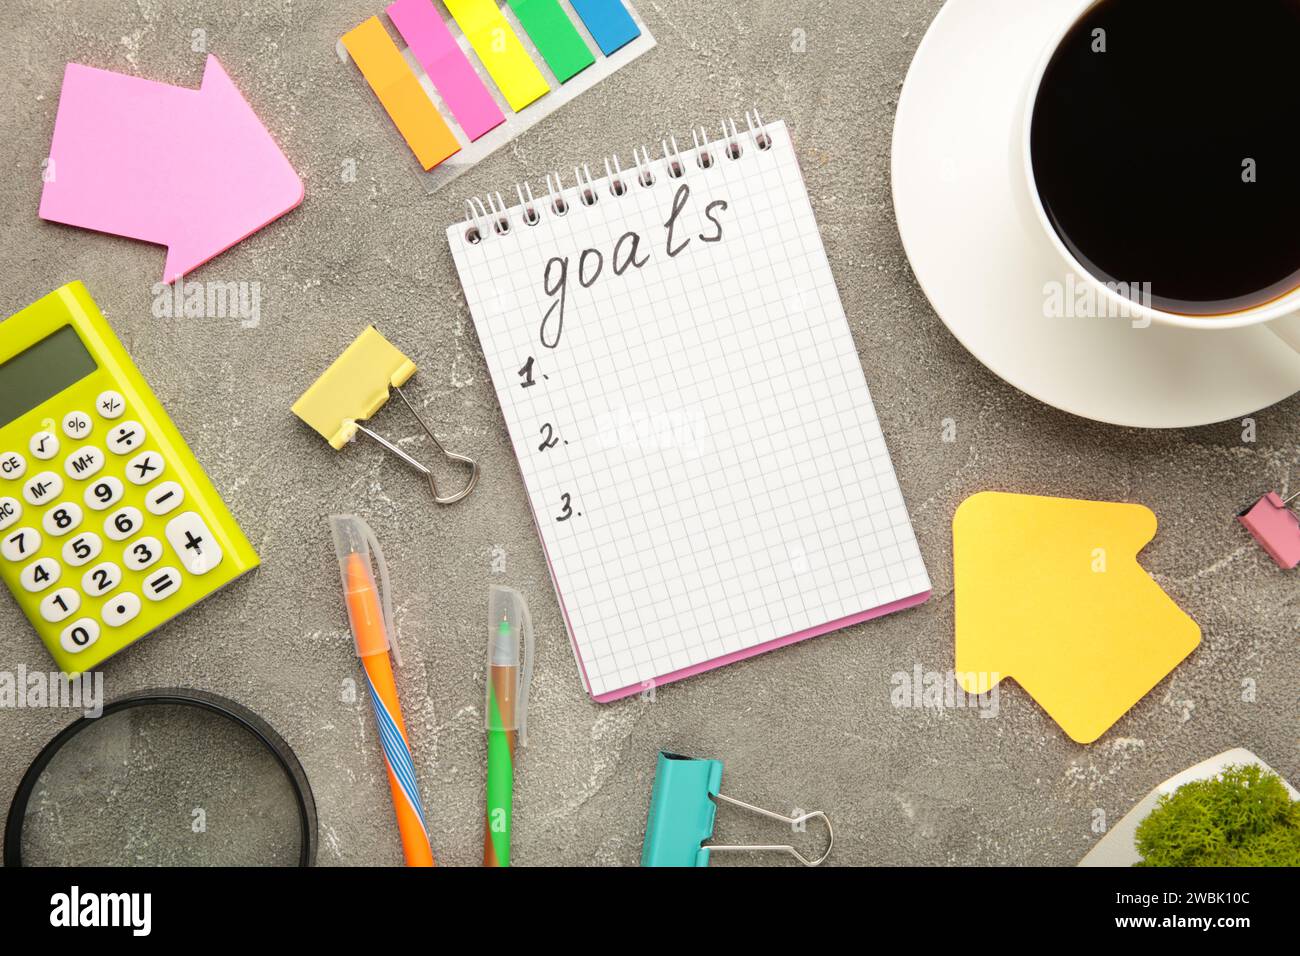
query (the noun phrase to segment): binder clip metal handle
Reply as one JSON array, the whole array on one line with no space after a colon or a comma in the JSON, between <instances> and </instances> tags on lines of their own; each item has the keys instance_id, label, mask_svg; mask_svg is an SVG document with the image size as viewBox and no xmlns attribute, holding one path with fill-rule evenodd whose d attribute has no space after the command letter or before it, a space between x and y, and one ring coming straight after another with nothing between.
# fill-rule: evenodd
<instances>
[{"instance_id":1,"label":"binder clip metal handle","mask_svg":"<svg viewBox=\"0 0 1300 956\"><path fill-rule=\"evenodd\" d=\"M661 751L658 757L642 859L642 866L704 867L708 865L711 852L780 852L789 854L806 866L817 866L828 858L833 847L834 836L829 818L820 810L789 817L719 793L723 765L720 761L695 759ZM825 851L814 859L808 858L791 845L713 845L705 842L714 832L717 801L722 801L795 828L811 819L820 819L826 826L828 839Z\"/></svg>"},{"instance_id":2,"label":"binder clip metal handle","mask_svg":"<svg viewBox=\"0 0 1300 956\"><path fill-rule=\"evenodd\" d=\"M828 858L833 847L833 830L830 820L823 811L806 812L795 817L791 817L758 807L720 793L715 794L715 798L765 817L788 824L793 828L815 818L819 819L825 824L828 838L825 850L818 858L809 860L792 845L727 845L709 844L705 847L712 852L735 852L752 851L785 852L791 855L804 865L811 867L819 865Z\"/></svg>"},{"instance_id":3,"label":"binder clip metal handle","mask_svg":"<svg viewBox=\"0 0 1300 956\"><path fill-rule=\"evenodd\" d=\"M353 423L357 429L426 477L429 483L435 502L440 505L450 505L467 497L477 485L480 473L479 464L473 459L447 450L400 387L394 386L396 392L442 455L449 460L469 466L470 474L465 485L459 491L447 496L440 495L433 471L412 457L398 446L359 422Z\"/></svg>"}]
</instances>

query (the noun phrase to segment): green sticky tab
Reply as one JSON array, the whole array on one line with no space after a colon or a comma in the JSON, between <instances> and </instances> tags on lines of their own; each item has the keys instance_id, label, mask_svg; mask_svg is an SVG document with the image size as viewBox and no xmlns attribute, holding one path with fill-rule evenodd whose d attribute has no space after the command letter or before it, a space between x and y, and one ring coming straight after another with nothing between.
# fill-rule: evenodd
<instances>
[{"instance_id":1,"label":"green sticky tab","mask_svg":"<svg viewBox=\"0 0 1300 956\"><path fill-rule=\"evenodd\" d=\"M556 0L508 0L511 9L557 79L563 84L595 62L593 55L570 20Z\"/></svg>"}]
</instances>

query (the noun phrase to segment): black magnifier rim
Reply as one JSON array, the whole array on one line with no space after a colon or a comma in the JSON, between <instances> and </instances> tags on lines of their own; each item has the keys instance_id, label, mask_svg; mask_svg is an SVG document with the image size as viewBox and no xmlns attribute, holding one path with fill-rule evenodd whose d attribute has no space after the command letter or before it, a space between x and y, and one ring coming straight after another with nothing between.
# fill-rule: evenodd
<instances>
[{"instance_id":1,"label":"black magnifier rim","mask_svg":"<svg viewBox=\"0 0 1300 956\"><path fill-rule=\"evenodd\" d=\"M42 772L64 745L79 733L115 712L149 705L178 705L195 707L224 717L251 733L274 758L289 779L295 795L301 830L299 867L309 867L315 864L318 842L318 818L313 794L305 771L288 743L263 719L247 708L231 700L209 692L183 688L165 688L141 691L118 699L105 705L100 716L93 718L83 716L66 727L43 748L33 761L20 782L10 807L5 828L4 867L22 867L22 837L28 803Z\"/></svg>"}]
</instances>

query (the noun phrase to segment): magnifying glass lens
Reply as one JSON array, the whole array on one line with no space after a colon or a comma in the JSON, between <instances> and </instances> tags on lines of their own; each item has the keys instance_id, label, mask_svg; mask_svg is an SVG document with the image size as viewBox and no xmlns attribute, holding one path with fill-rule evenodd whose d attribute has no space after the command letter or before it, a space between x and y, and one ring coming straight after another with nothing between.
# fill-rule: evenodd
<instances>
[{"instance_id":1,"label":"magnifying glass lens","mask_svg":"<svg viewBox=\"0 0 1300 956\"><path fill-rule=\"evenodd\" d=\"M21 845L25 866L199 866L297 865L302 851L302 824L294 786L272 752L250 730L212 710L170 703L158 703L108 712L65 741L38 776L26 807Z\"/></svg>"}]
</instances>

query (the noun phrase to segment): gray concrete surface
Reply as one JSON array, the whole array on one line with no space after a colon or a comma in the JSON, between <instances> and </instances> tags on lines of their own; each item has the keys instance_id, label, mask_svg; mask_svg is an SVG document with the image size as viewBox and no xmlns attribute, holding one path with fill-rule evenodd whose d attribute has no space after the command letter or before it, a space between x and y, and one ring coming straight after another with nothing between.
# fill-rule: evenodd
<instances>
[{"instance_id":1,"label":"gray concrete surface","mask_svg":"<svg viewBox=\"0 0 1300 956\"><path fill-rule=\"evenodd\" d=\"M1159 780L1228 747L1246 745L1297 782L1298 579L1279 572L1230 519L1251 496L1299 480L1300 397L1257 414L1257 442L1243 442L1241 423L1162 433L1104 427L1046 408L1001 382L969 356L939 322L913 280L891 215L888 159L892 118L905 71L939 0L738 3L641 0L660 47L434 196L426 195L386 118L333 51L339 34L383 6L379 1L11 0L0 6L3 176L0 180L0 313L8 314L70 279L84 279L265 559L262 569L105 666L109 697L150 686L184 684L231 696L264 715L295 747L316 789L323 865L400 862L374 728L364 700L346 701L346 682L358 676L324 515L354 509L370 519L392 558L405 669L399 674L436 853L444 864L476 865L482 849L484 603L489 583L511 583L530 595L541 641L529 747L520 760L515 853L519 865L637 863L657 749L725 758L725 790L772 808L823 808L835 820L837 864L1074 864L1093 843L1097 809L1114 822ZM936 591L928 605L661 689L655 699L596 706L583 693L442 229L467 197L646 142L755 105L791 124L823 234ZM997 718L892 707L892 674L953 666L950 518L961 499L984 488L1142 502L1157 510L1162 530L1143 556L1148 569L1204 627L1203 645L1093 746L1076 745L1015 685L1004 686ZM198 28L303 176L308 197L299 209L204 267L193 279L261 282L262 323L153 318L151 288L162 272L162 249L44 223L35 216L64 62L72 60L196 87L204 66L190 39ZM448 443L483 459L483 487L461 507L435 509L418 477L364 444L336 455L289 413L290 403L367 322L377 324L420 363L416 394ZM72 714L50 709L0 711L0 800L7 800L27 763ZM0 669L49 668L48 658L11 600L0 600ZM422 455L429 447L394 408L379 423ZM738 840L772 836L730 813L721 832ZM160 775L156 812L174 813ZM957 441L940 440L946 418L957 422ZM505 574L491 569L495 547L505 550ZM357 161L355 183L340 176L345 159ZM792 51L794 30L805 31L807 52Z\"/></svg>"}]
</instances>

